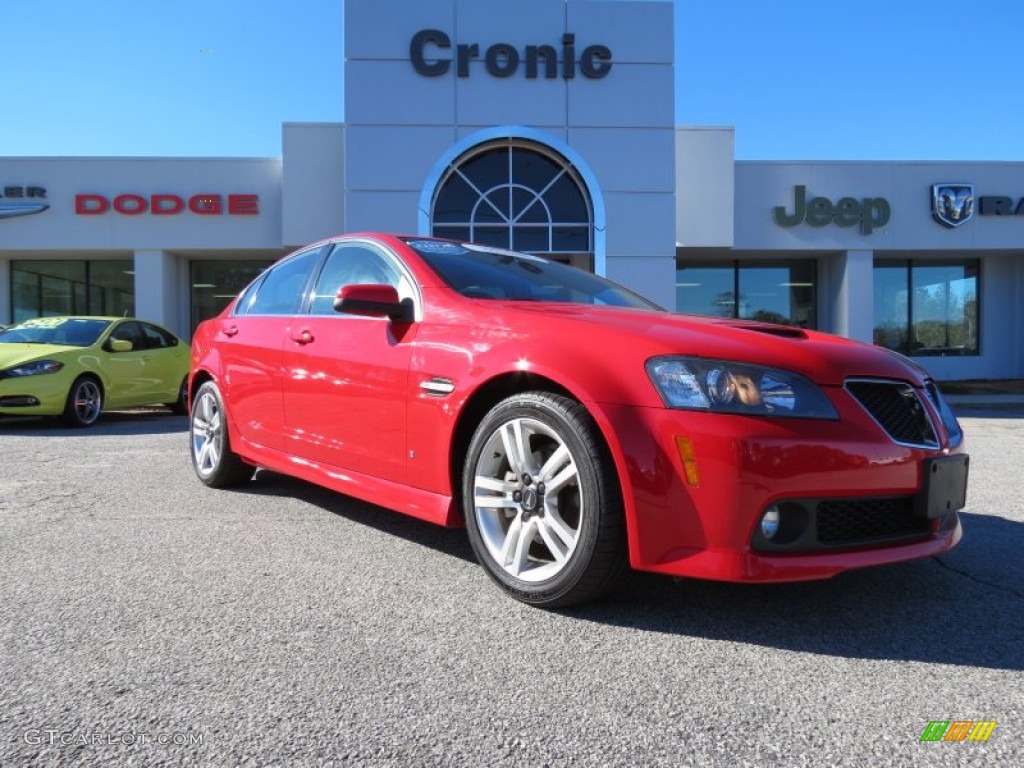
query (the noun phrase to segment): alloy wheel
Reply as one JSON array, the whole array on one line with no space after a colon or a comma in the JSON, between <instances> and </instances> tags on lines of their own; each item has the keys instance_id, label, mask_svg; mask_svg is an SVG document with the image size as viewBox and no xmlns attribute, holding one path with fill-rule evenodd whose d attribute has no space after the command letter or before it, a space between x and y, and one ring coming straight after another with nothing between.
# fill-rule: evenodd
<instances>
[{"instance_id":1,"label":"alloy wheel","mask_svg":"<svg viewBox=\"0 0 1024 768\"><path fill-rule=\"evenodd\" d=\"M73 398L73 408L78 421L85 426L97 421L102 408L102 394L97 383L90 379L83 379L76 386Z\"/></svg>"},{"instance_id":2,"label":"alloy wheel","mask_svg":"<svg viewBox=\"0 0 1024 768\"><path fill-rule=\"evenodd\" d=\"M211 390L202 391L194 404L191 422L191 439L194 462L198 473L202 476L208 476L217 470L223 450L224 440L224 427L222 414L219 403Z\"/></svg>"},{"instance_id":3,"label":"alloy wheel","mask_svg":"<svg viewBox=\"0 0 1024 768\"><path fill-rule=\"evenodd\" d=\"M473 485L473 507L483 542L495 562L510 576L529 583L541 582L557 576L569 563L579 540L582 520L587 511L584 507L577 465L566 443L553 428L538 420L530 418L514 418L502 423L488 438L475 465Z\"/></svg>"}]
</instances>

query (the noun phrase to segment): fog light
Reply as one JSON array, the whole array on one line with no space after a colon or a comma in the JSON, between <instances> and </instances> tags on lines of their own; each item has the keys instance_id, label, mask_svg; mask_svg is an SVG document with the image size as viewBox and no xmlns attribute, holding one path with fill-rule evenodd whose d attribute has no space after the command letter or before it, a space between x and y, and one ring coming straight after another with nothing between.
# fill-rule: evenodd
<instances>
[{"instance_id":1,"label":"fog light","mask_svg":"<svg viewBox=\"0 0 1024 768\"><path fill-rule=\"evenodd\" d=\"M772 540L778 532L780 527L780 512L777 506L771 505L765 512L761 521L761 531L766 540Z\"/></svg>"}]
</instances>

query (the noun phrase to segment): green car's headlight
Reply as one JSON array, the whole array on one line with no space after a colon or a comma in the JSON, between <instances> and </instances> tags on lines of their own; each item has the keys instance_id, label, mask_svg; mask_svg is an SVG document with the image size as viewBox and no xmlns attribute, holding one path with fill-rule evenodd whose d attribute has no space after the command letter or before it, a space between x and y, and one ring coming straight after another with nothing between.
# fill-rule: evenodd
<instances>
[{"instance_id":1,"label":"green car's headlight","mask_svg":"<svg viewBox=\"0 0 1024 768\"><path fill-rule=\"evenodd\" d=\"M672 356L653 358L647 362L646 367L649 376L667 407L723 413L825 419L837 419L838 415L831 403L819 388L803 376L782 370L734 362Z\"/></svg>"},{"instance_id":2,"label":"green car's headlight","mask_svg":"<svg viewBox=\"0 0 1024 768\"><path fill-rule=\"evenodd\" d=\"M0 376L5 377L20 377L55 373L59 371L63 368L63 363L55 360L39 360L26 363L10 368L0 372Z\"/></svg>"}]
</instances>

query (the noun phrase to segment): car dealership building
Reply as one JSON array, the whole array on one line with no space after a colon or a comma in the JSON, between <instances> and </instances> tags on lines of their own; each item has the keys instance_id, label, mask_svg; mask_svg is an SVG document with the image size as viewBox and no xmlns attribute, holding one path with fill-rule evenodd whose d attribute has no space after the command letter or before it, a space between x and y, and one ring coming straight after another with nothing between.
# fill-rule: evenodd
<instances>
[{"instance_id":1,"label":"car dealership building","mask_svg":"<svg viewBox=\"0 0 1024 768\"><path fill-rule=\"evenodd\" d=\"M674 3L667 1L554 0L345 0L344 124L285 124L278 158L0 158L0 324L45 314L136 314L188 335L199 321L214 314L263 267L303 243L341 232L382 230L466 239L541 254L596 271L678 311L788 323L872 341L911 355L940 379L1024 377L1024 331L1017 307L1024 305L1024 162L763 162L734 160L732 128L675 126Z\"/></svg>"}]
</instances>

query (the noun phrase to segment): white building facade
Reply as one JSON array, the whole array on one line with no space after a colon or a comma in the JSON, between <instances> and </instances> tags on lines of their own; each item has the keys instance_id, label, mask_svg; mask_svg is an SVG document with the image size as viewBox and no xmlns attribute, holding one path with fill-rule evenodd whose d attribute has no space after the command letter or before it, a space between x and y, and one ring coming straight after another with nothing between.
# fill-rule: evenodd
<instances>
[{"instance_id":1,"label":"white building facade","mask_svg":"<svg viewBox=\"0 0 1024 768\"><path fill-rule=\"evenodd\" d=\"M138 314L188 336L198 321L214 314L262 268L297 246L339 232L390 231L467 239L548 256L606 275L677 311L770 320L838 333L908 353L940 379L1024 377L1024 342L1020 308L1024 296L1024 163L779 163L734 161L732 128L675 126L674 4L668 1L568 0L422 0L345 0L344 124L285 124L280 158L0 158L0 323L46 314Z\"/></svg>"}]
</instances>

